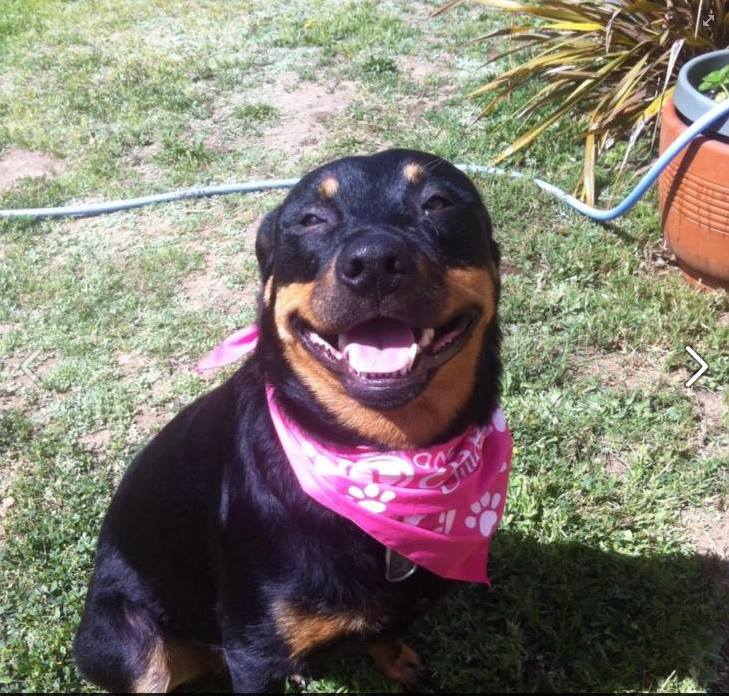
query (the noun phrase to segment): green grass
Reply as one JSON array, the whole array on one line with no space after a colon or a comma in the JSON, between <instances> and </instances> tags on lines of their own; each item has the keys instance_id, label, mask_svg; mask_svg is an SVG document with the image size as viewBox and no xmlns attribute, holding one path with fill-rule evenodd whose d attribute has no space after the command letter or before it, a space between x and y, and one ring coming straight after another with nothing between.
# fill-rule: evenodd
<instances>
[{"instance_id":1,"label":"green grass","mask_svg":"<svg viewBox=\"0 0 729 696\"><path fill-rule=\"evenodd\" d=\"M479 177L508 269L503 288L504 400L517 446L507 515L492 548L492 588L462 587L413 629L411 639L447 690L657 690L673 692L715 689L729 613L721 563L702 554L680 514L688 510L726 510L729 499L729 429L726 388L729 377L729 301L724 294L696 294L672 271L650 262L661 236L653 194L613 227L599 227L565 211L527 183ZM459 161L486 162L512 139L518 126L508 116L527 95L519 93L487 122L467 128L479 108L462 95L484 78L482 49L466 42L496 26L494 17L468 7L428 21L428 5L406 2L241 2L4 0L0 16L0 150L13 147L49 152L66 163L54 179L23 180L0 197L0 206L43 205L164 190L172 186L295 175L329 158L378 149L388 144L427 149ZM212 385L190 371L195 359L229 331L250 321L256 279L252 230L256 218L282 197L279 193L186 203L83 221L0 224L0 492L9 504L0 535L0 684L4 690L91 690L75 672L70 650L92 564L100 518L127 464L162 423ZM269 147L266 136L295 122L297 114L270 99L272 92L348 83L348 102L320 117L316 143ZM571 188L579 172L580 147L569 127L552 132L513 166ZM390 689L362 658L339 662L309 688L313 691ZM681 386L692 366L683 348L688 343L711 362L700 395ZM16 369L30 355L43 383L35 385ZM431 68L418 78L407 70L414 62ZM701 420L705 400L714 405L708 420Z\"/></svg>"}]
</instances>

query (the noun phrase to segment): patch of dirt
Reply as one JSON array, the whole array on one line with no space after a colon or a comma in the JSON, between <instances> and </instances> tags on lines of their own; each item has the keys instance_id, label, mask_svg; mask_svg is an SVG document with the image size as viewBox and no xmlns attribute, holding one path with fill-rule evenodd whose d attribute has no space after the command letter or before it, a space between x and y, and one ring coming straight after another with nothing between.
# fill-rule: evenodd
<instances>
[{"instance_id":1,"label":"patch of dirt","mask_svg":"<svg viewBox=\"0 0 729 696\"><path fill-rule=\"evenodd\" d=\"M605 386L629 388L647 388L664 384L668 384L686 391L694 406L695 413L709 432L721 427L727 415L727 408L723 393L718 391L710 391L695 385L690 389L685 388L685 383L691 374L688 369L679 369L668 373L664 367L665 353L657 351L622 353L608 353L592 350L588 350L578 357L576 368L579 374L586 377L599 377Z\"/></svg>"},{"instance_id":2,"label":"patch of dirt","mask_svg":"<svg viewBox=\"0 0 729 696\"><path fill-rule=\"evenodd\" d=\"M729 561L729 509L720 510L709 508L689 508L682 511L679 516L682 526L686 529L698 552L704 555L713 555L725 560Z\"/></svg>"},{"instance_id":3,"label":"patch of dirt","mask_svg":"<svg viewBox=\"0 0 729 696\"><path fill-rule=\"evenodd\" d=\"M0 360L0 411L13 410L24 411L25 399L18 393L19 387L17 380L22 374L19 369L21 362L15 358L5 358ZM7 333L13 328L13 324L0 324L0 335Z\"/></svg>"},{"instance_id":4,"label":"patch of dirt","mask_svg":"<svg viewBox=\"0 0 729 696\"><path fill-rule=\"evenodd\" d=\"M105 251L116 254L147 246L154 240L179 237L179 231L173 223L160 218L164 211L148 208L142 213L117 213L112 215L64 220L63 224L69 233L73 235L72 239L80 244L85 239L104 239ZM78 246L71 246L71 241L67 250L61 250L52 267L60 271Z\"/></svg>"},{"instance_id":5,"label":"patch of dirt","mask_svg":"<svg viewBox=\"0 0 729 696\"><path fill-rule=\"evenodd\" d=\"M696 430L690 435L689 444L701 452L702 459L710 459L716 457L722 457L729 458L729 434L725 429L722 437L722 431L725 425L727 414L727 409L722 393L693 388L690 393L696 417Z\"/></svg>"},{"instance_id":6,"label":"patch of dirt","mask_svg":"<svg viewBox=\"0 0 729 696\"><path fill-rule=\"evenodd\" d=\"M581 377L598 378L605 387L651 391L658 387L669 386L682 390L690 401L694 412L695 424L690 436L688 444L696 450L702 460L727 454L727 437L719 437L727 419L727 406L722 392L698 388L686 389L684 385L689 376L689 370L678 370L668 373L664 367L665 355L658 351L647 352L615 353L588 350L579 356L576 362L576 371ZM623 479L628 469L627 464L611 453L606 460L606 471Z\"/></svg>"},{"instance_id":7,"label":"patch of dirt","mask_svg":"<svg viewBox=\"0 0 729 696\"><path fill-rule=\"evenodd\" d=\"M227 255L224 264L216 263L216 253L211 251L219 234L216 223L211 223L199 231L197 240L187 245L201 252L204 256L204 267L188 275L181 285L181 291L186 300L186 306L196 310L201 310L213 306L224 308L241 303L251 305L255 303L259 280L252 280L243 287L231 287L226 281L226 276L236 271L232 270L250 264L251 253L255 246L256 234L264 215L252 214L248 211L238 218L236 226L237 234L245 241L243 248Z\"/></svg>"},{"instance_id":8,"label":"patch of dirt","mask_svg":"<svg viewBox=\"0 0 729 696\"><path fill-rule=\"evenodd\" d=\"M420 56L407 55L399 56L396 62L399 70L404 75L419 83L425 82L429 77L440 74L445 76L453 59L452 55L442 51L441 53L429 56L426 60Z\"/></svg>"},{"instance_id":9,"label":"patch of dirt","mask_svg":"<svg viewBox=\"0 0 729 696\"><path fill-rule=\"evenodd\" d=\"M606 460L605 471L609 474L623 480L625 479L629 468L629 464L614 453L608 453L606 456Z\"/></svg>"},{"instance_id":10,"label":"patch of dirt","mask_svg":"<svg viewBox=\"0 0 729 696\"><path fill-rule=\"evenodd\" d=\"M343 112L350 103L356 91L355 82L343 81L324 85L310 82L302 83L295 73L284 73L271 85L263 87L257 96L260 101L273 105L281 114L281 120L266 131L263 138L263 144L268 148L278 150L291 155L315 149L326 136L326 121Z\"/></svg>"},{"instance_id":11,"label":"patch of dirt","mask_svg":"<svg viewBox=\"0 0 729 696\"><path fill-rule=\"evenodd\" d=\"M53 355L45 355L31 351L21 356L8 358L0 363L0 370L3 374L3 381L11 386L10 396L14 395L17 387L37 387L41 381L51 373L59 363L59 359Z\"/></svg>"},{"instance_id":12,"label":"patch of dirt","mask_svg":"<svg viewBox=\"0 0 729 696\"><path fill-rule=\"evenodd\" d=\"M163 414L159 413L147 406L141 406L137 415L135 415L133 423L136 430L146 434L158 429L165 420L169 420L169 418Z\"/></svg>"},{"instance_id":13,"label":"patch of dirt","mask_svg":"<svg viewBox=\"0 0 729 696\"><path fill-rule=\"evenodd\" d=\"M264 214L257 215L253 221L245 221L245 228L243 231L243 235L247 242L250 249L255 249L255 243L257 234L260 226L265 216L265 212Z\"/></svg>"},{"instance_id":14,"label":"patch of dirt","mask_svg":"<svg viewBox=\"0 0 729 696\"><path fill-rule=\"evenodd\" d=\"M631 388L641 388L658 384L662 381L668 381L669 377L663 370L663 356L644 352L618 353L607 353L599 351L588 350L578 357L577 364L577 369L580 375L590 378L598 376L605 386Z\"/></svg>"},{"instance_id":15,"label":"patch of dirt","mask_svg":"<svg viewBox=\"0 0 729 696\"><path fill-rule=\"evenodd\" d=\"M54 355L45 356L41 354L30 360L32 354L23 359L27 364L27 370L35 379L39 379L41 382L53 372L60 362L60 359ZM24 384L29 385L34 382L29 374L21 373Z\"/></svg>"},{"instance_id":16,"label":"patch of dirt","mask_svg":"<svg viewBox=\"0 0 729 696\"><path fill-rule=\"evenodd\" d=\"M420 120L430 109L438 109L447 103L459 90L458 83L455 79L451 79L452 67L455 59L452 54L442 51L424 58L420 56L401 56L397 61L398 67L402 75L409 78L421 86L418 97L414 100L404 98L403 109L414 119ZM437 79L436 86L427 84L431 78ZM419 125L426 125L427 121L422 121Z\"/></svg>"},{"instance_id":17,"label":"patch of dirt","mask_svg":"<svg viewBox=\"0 0 729 696\"><path fill-rule=\"evenodd\" d=\"M85 448L93 450L102 450L107 448L111 440L111 434L109 430L103 428L94 432L86 434L79 439L79 441Z\"/></svg>"},{"instance_id":18,"label":"patch of dirt","mask_svg":"<svg viewBox=\"0 0 729 696\"><path fill-rule=\"evenodd\" d=\"M181 284L181 292L185 299L185 306L195 310L201 310L211 307L225 308L235 304L243 303L250 304L254 302L256 287L234 288L230 287L223 276L217 275L212 253L205 251L205 266L204 270L191 273Z\"/></svg>"},{"instance_id":19,"label":"patch of dirt","mask_svg":"<svg viewBox=\"0 0 729 696\"><path fill-rule=\"evenodd\" d=\"M409 11L408 13L403 13L402 20L409 26L423 27L424 28L427 22L432 20L432 14L435 9L425 3L419 2L411 2L408 7ZM426 36L429 34L426 31Z\"/></svg>"},{"instance_id":20,"label":"patch of dirt","mask_svg":"<svg viewBox=\"0 0 729 696\"><path fill-rule=\"evenodd\" d=\"M24 178L35 178L45 176L53 176L62 172L65 168L65 163L46 153L20 149L8 149L0 157L0 192L11 189L19 181Z\"/></svg>"},{"instance_id":21,"label":"patch of dirt","mask_svg":"<svg viewBox=\"0 0 729 696\"><path fill-rule=\"evenodd\" d=\"M231 289L223 278L215 276L211 269L201 273L195 273L187 277L182 283L181 289L186 301L185 306L193 310L200 310L215 306L223 307L242 300L242 292Z\"/></svg>"},{"instance_id":22,"label":"patch of dirt","mask_svg":"<svg viewBox=\"0 0 729 696\"><path fill-rule=\"evenodd\" d=\"M246 97L246 101L253 101L274 107L279 115L275 122L268 124L260 124L260 129L247 126L236 127L232 114L240 103L242 94L232 100L228 97L223 97L215 103L210 118L190 121L190 134L205 133L203 143L207 150L220 154L243 149L254 143L263 145L266 149L289 155L298 155L316 150L327 136L327 122L342 113L350 104L357 90L357 84L352 81L330 81L324 84L301 80L296 72L282 72L272 83L264 84ZM153 143L136 150L125 159L144 183L156 183L159 178L160 167L153 160L160 150L159 144Z\"/></svg>"},{"instance_id":23,"label":"patch of dirt","mask_svg":"<svg viewBox=\"0 0 729 696\"><path fill-rule=\"evenodd\" d=\"M9 496L3 496L0 499L0 520L6 517L10 509L14 506L15 502L14 497L7 495ZM0 535L2 534L0 531Z\"/></svg>"},{"instance_id":24,"label":"patch of dirt","mask_svg":"<svg viewBox=\"0 0 729 696\"><path fill-rule=\"evenodd\" d=\"M705 425L708 431L712 431L718 428L724 423L727 413L727 409L725 401L721 393L708 391L703 389L693 389L691 395L696 409L701 420Z\"/></svg>"},{"instance_id":25,"label":"patch of dirt","mask_svg":"<svg viewBox=\"0 0 729 696\"><path fill-rule=\"evenodd\" d=\"M25 408L25 399L19 395L13 392L4 394L0 394L0 411L12 410L23 411Z\"/></svg>"},{"instance_id":26,"label":"patch of dirt","mask_svg":"<svg viewBox=\"0 0 729 696\"><path fill-rule=\"evenodd\" d=\"M702 389L694 390L693 395L695 399L700 405L703 417L717 425L721 423L726 417L727 407L724 399L720 393Z\"/></svg>"},{"instance_id":27,"label":"patch of dirt","mask_svg":"<svg viewBox=\"0 0 729 696\"><path fill-rule=\"evenodd\" d=\"M124 377L131 377L138 373L145 365L143 358L139 355L135 353L128 353L121 351L117 351L114 355L115 360L120 367Z\"/></svg>"},{"instance_id":28,"label":"patch of dirt","mask_svg":"<svg viewBox=\"0 0 729 696\"><path fill-rule=\"evenodd\" d=\"M150 144L134 149L130 154L125 156L125 163L133 167L142 182L150 184L157 184L161 178L162 168L153 160L162 150L162 146L158 143L150 143Z\"/></svg>"},{"instance_id":29,"label":"patch of dirt","mask_svg":"<svg viewBox=\"0 0 729 696\"><path fill-rule=\"evenodd\" d=\"M225 96L216 102L209 118L191 121L190 126L191 133L206 132L203 143L207 149L219 153L243 149L253 142L262 143L266 148L291 155L295 155L316 149L325 138L327 121L343 112L351 102L356 90L356 83L351 81L331 81L325 84L301 80L295 71L281 72L273 82L262 84L251 94L237 96L234 101ZM243 99L274 107L279 115L275 122L268 124L260 123L260 128L248 125L237 127L232 115ZM130 162L144 180L148 172L153 174L155 165L150 161L154 156L153 145L138 151Z\"/></svg>"}]
</instances>

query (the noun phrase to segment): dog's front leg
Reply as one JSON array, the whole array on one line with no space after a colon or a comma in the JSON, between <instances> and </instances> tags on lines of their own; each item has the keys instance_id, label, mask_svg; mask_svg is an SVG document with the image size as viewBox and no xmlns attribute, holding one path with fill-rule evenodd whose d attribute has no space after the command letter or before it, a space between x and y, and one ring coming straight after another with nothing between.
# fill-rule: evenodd
<instances>
[{"instance_id":1,"label":"dog's front leg","mask_svg":"<svg viewBox=\"0 0 729 696\"><path fill-rule=\"evenodd\" d=\"M226 661L230 674L232 690L236 693L283 693L285 680L281 676L280 664L278 660L269 658L264 647L263 651L260 646L246 645L239 643L225 646L224 651Z\"/></svg>"}]
</instances>

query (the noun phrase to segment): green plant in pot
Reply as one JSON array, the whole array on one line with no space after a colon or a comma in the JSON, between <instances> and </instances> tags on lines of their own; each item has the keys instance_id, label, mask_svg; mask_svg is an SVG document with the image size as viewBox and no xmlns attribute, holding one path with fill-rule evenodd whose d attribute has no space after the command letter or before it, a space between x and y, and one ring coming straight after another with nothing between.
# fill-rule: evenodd
<instances>
[{"instance_id":1,"label":"green plant in pot","mask_svg":"<svg viewBox=\"0 0 729 696\"><path fill-rule=\"evenodd\" d=\"M729 98L729 65L717 70L715 70L709 73L704 77L699 86L699 91L705 93L709 96L716 102L721 102Z\"/></svg>"}]
</instances>

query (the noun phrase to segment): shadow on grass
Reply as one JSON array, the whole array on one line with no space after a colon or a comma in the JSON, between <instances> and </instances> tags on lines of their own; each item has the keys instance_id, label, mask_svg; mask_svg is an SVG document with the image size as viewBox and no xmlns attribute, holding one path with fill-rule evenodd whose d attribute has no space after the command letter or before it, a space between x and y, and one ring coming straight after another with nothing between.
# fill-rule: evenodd
<instances>
[{"instance_id":1,"label":"shadow on grass","mask_svg":"<svg viewBox=\"0 0 729 696\"><path fill-rule=\"evenodd\" d=\"M604 221L595 223L619 239L626 244L632 245L636 243L637 240L635 236L626 231L624 227L620 222L614 221Z\"/></svg>"},{"instance_id":2,"label":"shadow on grass","mask_svg":"<svg viewBox=\"0 0 729 696\"><path fill-rule=\"evenodd\" d=\"M503 531L495 540L491 563L493 588L462 587L418 627L419 646L446 690L591 691L649 690L677 684L688 677L711 689L722 641L722 621L727 618L726 576L729 564L699 555L627 556L572 542L545 544Z\"/></svg>"},{"instance_id":3,"label":"shadow on grass","mask_svg":"<svg viewBox=\"0 0 729 696\"><path fill-rule=\"evenodd\" d=\"M665 690L676 691L694 684L709 690L722 690L716 676L729 607L726 582L729 563L699 555L627 556L572 542L544 544L509 532L501 532L494 543L491 562L493 587L461 585L413 629L409 641L427 663L441 692L509 691L584 691L597 692ZM312 684L313 691L329 691L340 687L357 692L377 692L397 690L377 675L367 659L354 657L332 664L323 679Z\"/></svg>"}]
</instances>

